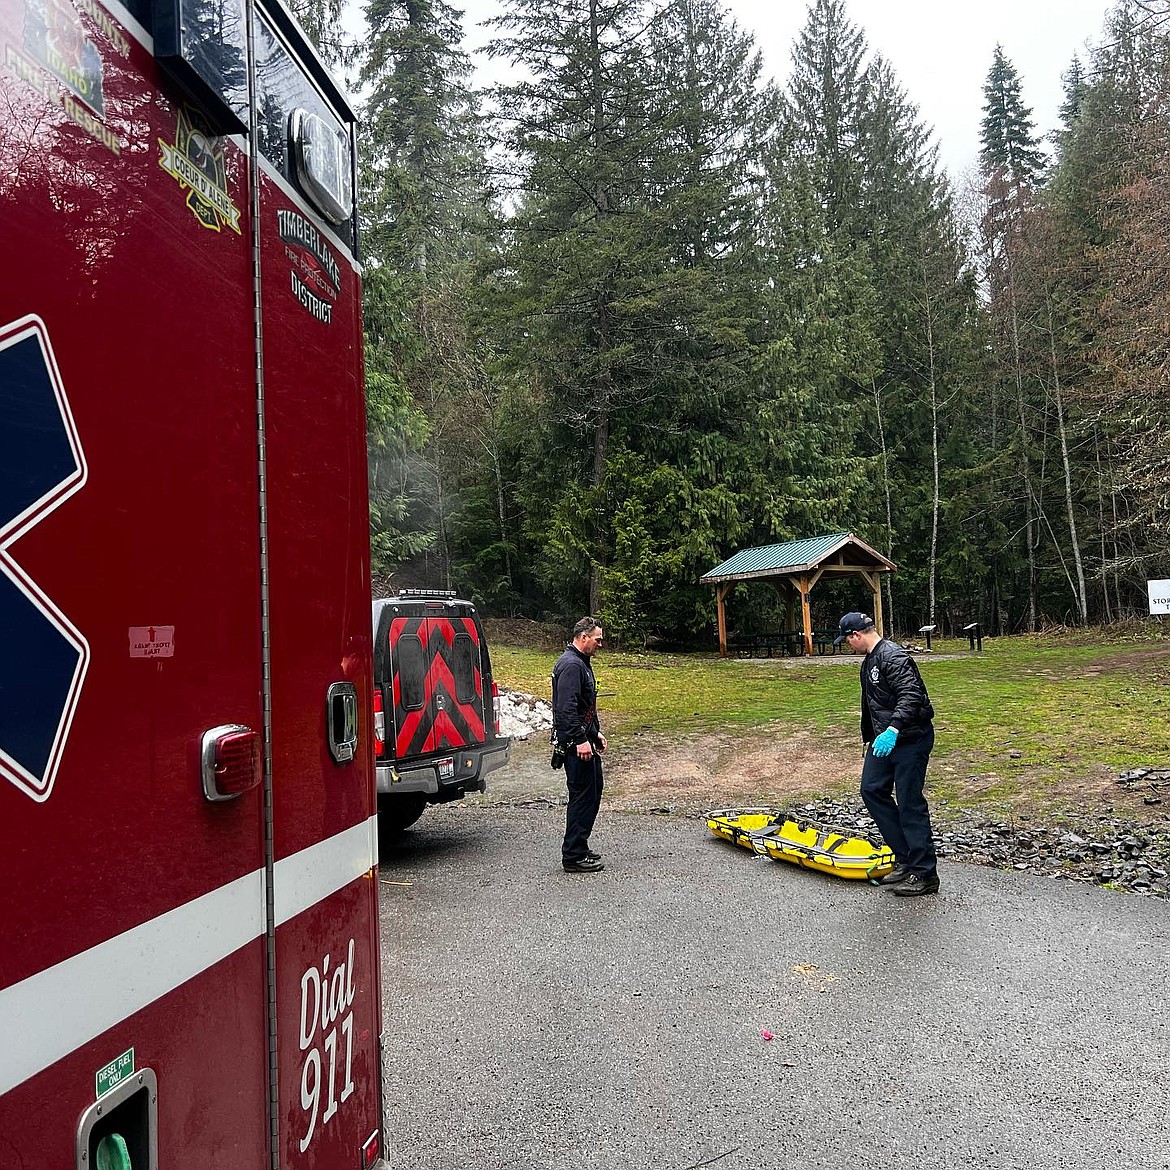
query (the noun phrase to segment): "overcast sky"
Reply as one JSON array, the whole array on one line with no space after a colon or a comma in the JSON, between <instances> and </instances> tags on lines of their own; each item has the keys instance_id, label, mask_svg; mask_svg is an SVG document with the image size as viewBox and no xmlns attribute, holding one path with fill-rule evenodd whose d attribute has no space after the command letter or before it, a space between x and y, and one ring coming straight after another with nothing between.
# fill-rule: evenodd
<instances>
[{"instance_id":1,"label":"overcast sky","mask_svg":"<svg viewBox=\"0 0 1170 1170\"><path fill-rule=\"evenodd\" d=\"M869 46L890 61L910 99L918 105L922 120L936 130L942 163L957 180L977 158L983 87L997 42L1022 76L1024 102L1031 107L1038 132L1043 136L1056 126L1062 97L1061 76L1077 53L1084 57L1085 43L1098 40L1110 2L1103 0L856 0L846 0L849 18L864 31ZM782 84L787 77L794 40L806 20L807 6L804 0L723 0L741 29L752 34L763 54L766 71ZM499 9L495 0L452 0L465 11L466 45L478 65L483 63L476 50L489 36L478 24ZM496 80L481 70L478 81Z\"/></svg>"}]
</instances>

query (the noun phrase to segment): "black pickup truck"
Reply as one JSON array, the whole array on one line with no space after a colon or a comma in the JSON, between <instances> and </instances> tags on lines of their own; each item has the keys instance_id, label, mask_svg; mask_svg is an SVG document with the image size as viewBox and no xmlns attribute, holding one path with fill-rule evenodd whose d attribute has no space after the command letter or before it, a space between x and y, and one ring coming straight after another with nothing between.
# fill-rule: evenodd
<instances>
[{"instance_id":1,"label":"black pickup truck","mask_svg":"<svg viewBox=\"0 0 1170 1170\"><path fill-rule=\"evenodd\" d=\"M512 739L498 734L499 699L482 624L473 604L446 591L417 590L373 601L375 750L380 827L393 833L404 829L419 819L427 804L458 800L471 791L484 791L486 774L508 763Z\"/></svg>"}]
</instances>

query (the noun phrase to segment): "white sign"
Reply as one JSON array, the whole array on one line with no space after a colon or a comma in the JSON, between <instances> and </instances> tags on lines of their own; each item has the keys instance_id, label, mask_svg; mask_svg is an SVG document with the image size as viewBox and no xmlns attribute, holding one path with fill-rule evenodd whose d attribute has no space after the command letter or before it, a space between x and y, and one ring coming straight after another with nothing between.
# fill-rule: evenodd
<instances>
[{"instance_id":1,"label":"white sign","mask_svg":"<svg viewBox=\"0 0 1170 1170\"><path fill-rule=\"evenodd\" d=\"M128 632L129 644L129 653L131 658L168 658L174 656L174 625L159 626L130 627Z\"/></svg>"},{"instance_id":2,"label":"white sign","mask_svg":"<svg viewBox=\"0 0 1170 1170\"><path fill-rule=\"evenodd\" d=\"M1151 580L1147 582L1149 601L1149 613L1154 614L1170 614L1170 580Z\"/></svg>"}]
</instances>

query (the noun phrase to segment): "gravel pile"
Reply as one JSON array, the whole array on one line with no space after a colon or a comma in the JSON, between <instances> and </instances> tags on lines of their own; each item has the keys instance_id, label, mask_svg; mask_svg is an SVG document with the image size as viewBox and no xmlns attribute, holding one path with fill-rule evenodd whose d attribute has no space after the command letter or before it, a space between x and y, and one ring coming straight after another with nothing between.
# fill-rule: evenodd
<instances>
[{"instance_id":1,"label":"gravel pile","mask_svg":"<svg viewBox=\"0 0 1170 1170\"><path fill-rule=\"evenodd\" d=\"M1117 779L1118 785L1127 790L1142 793L1144 804L1152 806L1162 804L1165 791L1170 789L1170 769L1165 769L1148 767L1135 769L1121 773Z\"/></svg>"},{"instance_id":2,"label":"gravel pile","mask_svg":"<svg viewBox=\"0 0 1170 1170\"><path fill-rule=\"evenodd\" d=\"M943 808L935 816L936 847L940 857L1122 889L1135 894L1170 898L1170 817L1155 823L1137 823L1110 813L1076 819L1067 817L1047 821L1021 813L1009 822L994 821L977 814ZM795 806L795 810L813 819L868 836L876 835L876 828L858 799L847 801L826 798Z\"/></svg>"}]
</instances>

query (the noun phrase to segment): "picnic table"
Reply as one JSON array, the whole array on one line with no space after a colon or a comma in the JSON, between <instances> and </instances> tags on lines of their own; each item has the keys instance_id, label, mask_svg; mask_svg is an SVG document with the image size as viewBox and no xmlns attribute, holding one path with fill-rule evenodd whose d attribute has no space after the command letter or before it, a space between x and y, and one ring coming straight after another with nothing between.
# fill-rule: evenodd
<instances>
[{"instance_id":1,"label":"picnic table","mask_svg":"<svg viewBox=\"0 0 1170 1170\"><path fill-rule=\"evenodd\" d=\"M728 639L728 648L739 658L787 656L803 656L806 650L803 630L785 630L753 634L737 635ZM818 655L835 654L840 648L833 644L839 630L835 628L813 629L812 634L813 644Z\"/></svg>"}]
</instances>

